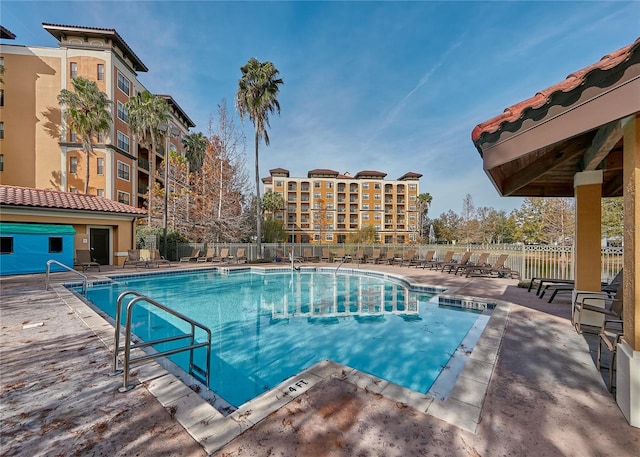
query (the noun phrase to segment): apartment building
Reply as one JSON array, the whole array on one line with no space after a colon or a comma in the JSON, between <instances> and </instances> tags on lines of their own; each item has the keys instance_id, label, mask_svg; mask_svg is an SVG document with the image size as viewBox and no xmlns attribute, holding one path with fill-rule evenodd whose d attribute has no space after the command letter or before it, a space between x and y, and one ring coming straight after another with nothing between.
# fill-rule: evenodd
<instances>
[{"instance_id":1,"label":"apartment building","mask_svg":"<svg viewBox=\"0 0 640 457\"><path fill-rule=\"evenodd\" d=\"M291 177L288 170L282 168L270 169L270 176L262 179L265 193L271 191L283 196L284 207L273 215L283 221L289 242L324 244L344 243L348 241L348 235L366 226L373 226L377 233L378 241L385 244L406 244L416 242L418 235L419 213L417 203L421 174L409 172L395 180L385 180L387 174L379 171L361 171L352 176L348 173L341 174L337 171L326 169L317 169L309 171L306 178L298 177Z\"/></svg>"},{"instance_id":2,"label":"apartment building","mask_svg":"<svg viewBox=\"0 0 640 457\"><path fill-rule=\"evenodd\" d=\"M138 74L149 70L116 30L44 23L42 27L58 41L58 48L15 45L4 42L0 44L0 62L4 68L0 107L0 184L83 193L86 173L86 158L79 140L74 132L67 128L64 114L56 98L63 88L72 90L72 78L82 77L96 82L100 90L106 93L112 103L113 122L109 134L94 139L94 154L90 157L88 193L101 196L137 207L145 207L143 195L154 181L164 182L156 173L165 157L166 141L161 141L154 152L139 144L133 144L132 134L127 123L128 114L124 107L129 99L145 90L137 78ZM181 136L196 126L170 95L160 95L168 101L171 113L170 126L176 135L170 137L169 148L182 151ZM3 34L2 38L11 39L8 35Z\"/></svg>"}]
</instances>

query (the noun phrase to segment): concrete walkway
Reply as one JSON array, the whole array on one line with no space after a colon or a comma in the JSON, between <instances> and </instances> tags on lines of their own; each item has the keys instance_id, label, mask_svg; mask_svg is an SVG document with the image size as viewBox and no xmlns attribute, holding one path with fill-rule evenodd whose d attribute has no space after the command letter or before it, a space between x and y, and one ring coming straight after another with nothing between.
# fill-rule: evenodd
<instances>
[{"instance_id":1,"label":"concrete walkway","mask_svg":"<svg viewBox=\"0 0 640 457\"><path fill-rule=\"evenodd\" d=\"M348 376L327 377L241 434L214 453L219 456L379 456L439 455L444 456L558 456L640 455L640 429L629 427L596 369L593 358L593 337L578 335L570 326L568 296L558 298L553 305L518 287L515 280L458 277L414 268L365 265L361 268L383 270L404 275L413 281L450 288L446 292L512 302L495 367L489 381L475 434L385 395L355 385ZM124 394L116 393L122 379L108 377L111 368L108 336L114 330L95 314L81 312L54 291L44 291L43 275L0 278L1 303L0 446L1 455L176 455L207 455L205 450L177 420L176 411L161 405L144 385ZM469 382L461 384L460 398L473 397L481 387ZM57 282L71 277L66 273L55 274ZM209 426L212 437L216 435L215 427Z\"/></svg>"}]
</instances>

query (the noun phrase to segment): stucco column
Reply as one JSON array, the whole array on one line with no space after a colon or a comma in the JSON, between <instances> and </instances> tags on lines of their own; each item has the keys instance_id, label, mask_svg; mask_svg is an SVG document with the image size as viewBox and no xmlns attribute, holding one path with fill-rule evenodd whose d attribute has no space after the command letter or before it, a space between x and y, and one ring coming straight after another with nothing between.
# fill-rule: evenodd
<instances>
[{"instance_id":1,"label":"stucco column","mask_svg":"<svg viewBox=\"0 0 640 457\"><path fill-rule=\"evenodd\" d=\"M603 174L601 170L578 172L574 177L575 213L575 283L574 296L579 292L601 292L601 205ZM583 312L582 324L600 326L602 323L603 317L601 313Z\"/></svg>"},{"instance_id":2,"label":"stucco column","mask_svg":"<svg viewBox=\"0 0 640 457\"><path fill-rule=\"evenodd\" d=\"M640 114L626 119L624 123L624 159L623 163L624 215L624 251L623 304L624 336L618 346L617 353L616 398L619 406L630 424L636 427L640 427L640 290L640 269L638 265L640 260L640 201L637 197L640 186Z\"/></svg>"}]
</instances>

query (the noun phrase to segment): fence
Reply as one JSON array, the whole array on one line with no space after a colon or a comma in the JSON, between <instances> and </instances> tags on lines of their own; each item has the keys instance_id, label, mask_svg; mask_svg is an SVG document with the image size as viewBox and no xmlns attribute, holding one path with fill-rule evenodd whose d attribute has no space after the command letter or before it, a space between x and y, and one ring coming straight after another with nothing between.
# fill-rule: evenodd
<instances>
[{"instance_id":1,"label":"fence","mask_svg":"<svg viewBox=\"0 0 640 457\"><path fill-rule=\"evenodd\" d=\"M467 250L477 254L484 252L490 252L488 263L493 263L500 254L509 254L505 265L514 270L518 271L523 279L529 279L533 277L547 277L563 279L574 279L574 256L573 247L569 246L506 244L482 245L442 245L438 244L428 245L379 245L345 244L325 245L280 243L276 244L262 243L262 254L258 256L256 243L221 243L217 244L191 243L177 245L173 258L177 259L190 255L193 249L198 248L203 254L207 248L217 247L217 253L222 248L228 248L231 255L235 255L238 248L244 248L249 261L256 261L259 257L272 262L278 250L284 253L292 252L296 256L303 256L305 249L311 249L311 255L318 258L322 257L322 250L328 248L331 253L335 253L338 249L345 249L345 252L353 254L359 249L363 249L366 256L371 255L374 248L380 248L384 251L388 249L394 249L396 256L402 256L410 249L416 250L419 258L424 258L428 250L435 250L435 258L442 258L447 251L454 251L454 259L459 259ZM623 247L608 247L602 248L601 263L602 281L609 282L623 266ZM472 260L478 256L474 255Z\"/></svg>"}]
</instances>

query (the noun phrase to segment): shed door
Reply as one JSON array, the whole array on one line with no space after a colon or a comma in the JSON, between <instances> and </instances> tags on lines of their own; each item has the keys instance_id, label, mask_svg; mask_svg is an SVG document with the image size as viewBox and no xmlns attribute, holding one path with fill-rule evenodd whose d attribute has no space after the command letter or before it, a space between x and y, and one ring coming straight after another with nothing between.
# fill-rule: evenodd
<instances>
[{"instance_id":1,"label":"shed door","mask_svg":"<svg viewBox=\"0 0 640 457\"><path fill-rule=\"evenodd\" d=\"M110 265L109 246L109 229L103 228L90 228L90 247L92 255L100 265Z\"/></svg>"}]
</instances>

